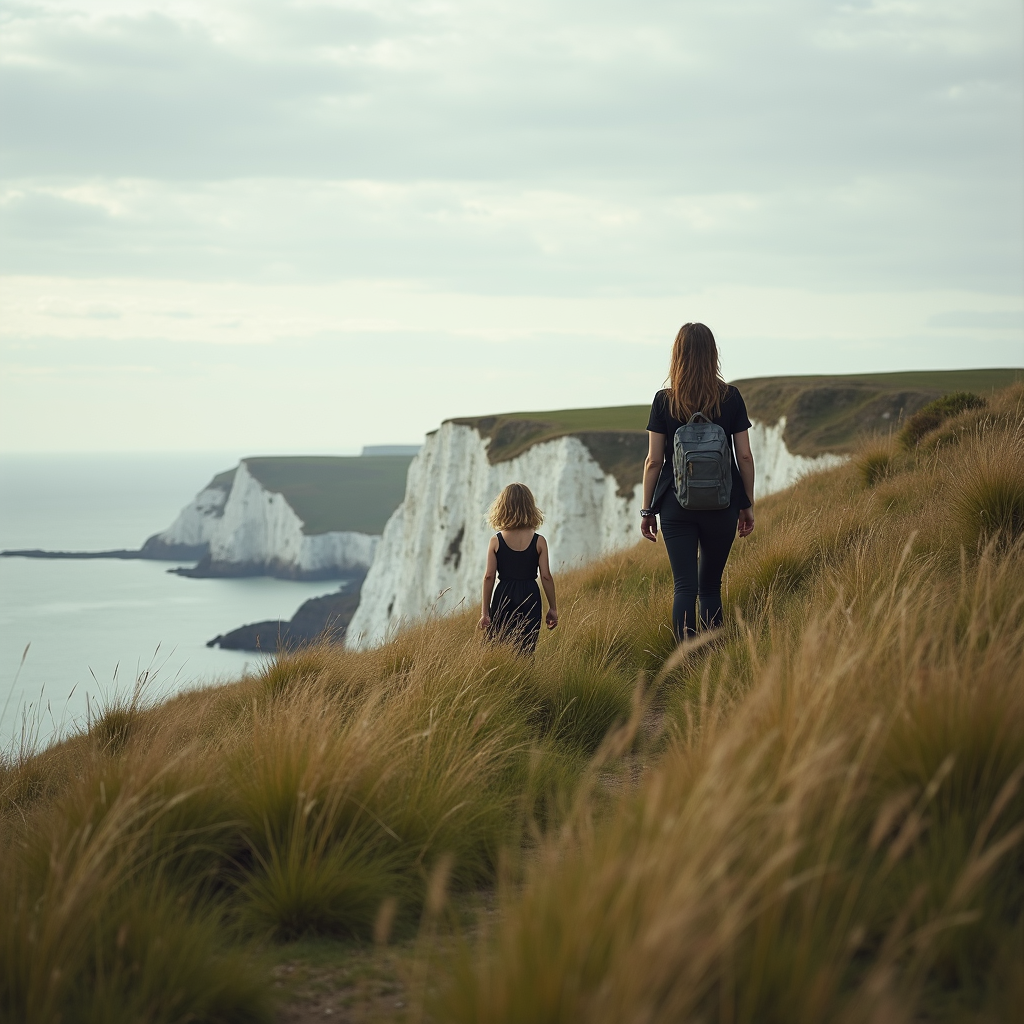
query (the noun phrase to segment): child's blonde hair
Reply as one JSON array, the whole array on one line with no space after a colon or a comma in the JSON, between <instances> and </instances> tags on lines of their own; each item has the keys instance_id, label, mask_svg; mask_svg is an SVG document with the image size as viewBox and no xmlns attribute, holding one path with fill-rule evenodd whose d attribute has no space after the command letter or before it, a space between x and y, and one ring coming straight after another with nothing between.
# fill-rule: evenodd
<instances>
[{"instance_id":1,"label":"child's blonde hair","mask_svg":"<svg viewBox=\"0 0 1024 1024\"><path fill-rule=\"evenodd\" d=\"M535 529L543 523L543 514L538 508L531 490L523 483L513 483L506 486L490 506L487 514L487 518L492 527L497 530L525 528Z\"/></svg>"}]
</instances>

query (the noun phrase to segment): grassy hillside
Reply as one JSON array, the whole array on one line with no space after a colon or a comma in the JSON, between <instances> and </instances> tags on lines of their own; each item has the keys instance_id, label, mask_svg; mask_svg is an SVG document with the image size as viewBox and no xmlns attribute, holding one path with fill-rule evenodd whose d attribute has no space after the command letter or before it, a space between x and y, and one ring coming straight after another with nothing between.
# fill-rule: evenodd
<instances>
[{"instance_id":1,"label":"grassy hillside","mask_svg":"<svg viewBox=\"0 0 1024 1024\"><path fill-rule=\"evenodd\" d=\"M282 493L304 523L304 533L311 535L332 531L352 531L380 535L387 520L404 498L407 471L412 456L368 456L364 457L270 457L248 458L243 460L252 474L267 490Z\"/></svg>"},{"instance_id":2,"label":"grassy hillside","mask_svg":"<svg viewBox=\"0 0 1024 1024\"><path fill-rule=\"evenodd\" d=\"M28 1021L257 1021L274 1019L280 958L294 966L296 935L347 978L371 957L405 956L407 994L375 1008L380 1019L456 1022L894 1021L1010 1021L1024 1003L1024 457L1024 387L945 421L912 448L875 440L848 464L759 503L755 535L736 545L726 579L727 628L677 649L668 630L672 584L663 546L646 544L557 579L562 620L530 660L479 641L472 612L406 630L379 650L356 653L324 645L296 652L236 684L183 695L153 708L129 698L102 708L85 732L39 755L10 753L0 774L0 1017ZM483 906L479 918L463 922L467 899ZM326 945L323 936L351 936L358 945Z\"/></svg>"},{"instance_id":3,"label":"grassy hillside","mask_svg":"<svg viewBox=\"0 0 1024 1024\"><path fill-rule=\"evenodd\" d=\"M744 396L751 418L774 425L783 415L787 421L784 436L787 446L794 453L811 456L826 452L848 452L853 450L859 437L872 432L887 432L931 401L948 392L971 391L985 398L994 390L1024 379L1024 368L909 372L859 375L774 377L739 380L735 382Z\"/></svg>"}]
</instances>

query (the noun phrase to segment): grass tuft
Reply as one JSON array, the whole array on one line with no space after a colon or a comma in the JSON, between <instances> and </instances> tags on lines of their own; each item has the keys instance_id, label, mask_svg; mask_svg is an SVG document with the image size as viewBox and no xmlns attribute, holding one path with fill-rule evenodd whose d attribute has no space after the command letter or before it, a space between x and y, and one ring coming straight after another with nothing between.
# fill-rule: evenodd
<instances>
[{"instance_id":1,"label":"grass tuft","mask_svg":"<svg viewBox=\"0 0 1024 1024\"><path fill-rule=\"evenodd\" d=\"M879 435L863 443L854 457L854 463L865 486L872 487L895 474L898 470L901 452L899 442L891 435Z\"/></svg>"},{"instance_id":2,"label":"grass tuft","mask_svg":"<svg viewBox=\"0 0 1024 1024\"><path fill-rule=\"evenodd\" d=\"M956 460L951 460L946 476L949 500L968 543L983 544L996 536L1011 542L1024 532L1024 435L1020 432L999 437L997 441L983 430L969 442L959 446Z\"/></svg>"}]
</instances>

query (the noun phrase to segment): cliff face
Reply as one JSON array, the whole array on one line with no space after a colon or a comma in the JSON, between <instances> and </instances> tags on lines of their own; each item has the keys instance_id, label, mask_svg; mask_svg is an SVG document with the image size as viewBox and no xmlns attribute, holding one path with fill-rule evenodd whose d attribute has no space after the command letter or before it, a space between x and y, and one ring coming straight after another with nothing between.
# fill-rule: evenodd
<instances>
[{"instance_id":1,"label":"cliff face","mask_svg":"<svg viewBox=\"0 0 1024 1024\"><path fill-rule=\"evenodd\" d=\"M195 568L176 570L187 577L266 575L300 579L333 578L362 575L372 562L380 537L354 530L326 530L312 535L284 493L266 488L243 461L229 474L224 474L197 495L167 530L149 539L142 550L193 551L192 556L200 559ZM217 485L228 478L227 486Z\"/></svg>"},{"instance_id":2,"label":"cliff face","mask_svg":"<svg viewBox=\"0 0 1024 1024\"><path fill-rule=\"evenodd\" d=\"M179 514L168 529L147 539L141 550L143 556L152 558L185 559L198 559L208 554L211 541L220 529L225 506L237 471L231 470L217 475Z\"/></svg>"},{"instance_id":3,"label":"cliff face","mask_svg":"<svg viewBox=\"0 0 1024 1024\"><path fill-rule=\"evenodd\" d=\"M374 561L363 584L359 605L346 633L347 646L363 648L377 644L404 623L478 604L487 543L492 531L483 518L488 505L507 483L527 481L545 515L543 534L549 541L553 570L576 566L638 542L642 492L640 477L647 439L644 431L592 431L542 441L507 459L492 462L489 448L499 436L486 436L492 424L448 421L430 436L410 467L405 499L387 523ZM782 440L786 425L782 418L774 425L755 424L749 435L758 471L758 494L766 494L788 486L805 473L840 463L844 457L828 454L814 459L790 454ZM631 485L620 453L633 453Z\"/></svg>"},{"instance_id":4,"label":"cliff face","mask_svg":"<svg viewBox=\"0 0 1024 1024\"><path fill-rule=\"evenodd\" d=\"M769 425L753 419L748 435L755 465L756 495L763 496L785 489L807 474L842 464L848 456L827 452L813 456L795 454L789 450L785 438L787 423L786 417L782 416L777 423Z\"/></svg>"},{"instance_id":5,"label":"cliff face","mask_svg":"<svg viewBox=\"0 0 1024 1024\"><path fill-rule=\"evenodd\" d=\"M486 508L505 484L517 480L528 481L546 517L544 533L549 540L554 568L580 564L630 543L633 522L641 497L637 486L627 498L620 495L615 477L605 474L578 438L565 436L536 445L518 456L498 464L489 463L486 443L475 428L448 421L428 439L410 467L405 498L385 528L377 556L363 585L359 607L347 631L349 646L370 646L380 641L397 624L422 617L432 611L441 614L458 608L466 599L475 604L490 530L483 518Z\"/></svg>"}]
</instances>

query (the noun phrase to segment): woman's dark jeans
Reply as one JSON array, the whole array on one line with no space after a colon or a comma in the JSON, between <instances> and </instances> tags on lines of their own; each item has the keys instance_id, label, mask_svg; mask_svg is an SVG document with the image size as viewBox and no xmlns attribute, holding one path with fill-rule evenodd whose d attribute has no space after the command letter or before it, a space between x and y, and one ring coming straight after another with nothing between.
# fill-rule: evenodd
<instances>
[{"instance_id":1,"label":"woman's dark jeans","mask_svg":"<svg viewBox=\"0 0 1024 1024\"><path fill-rule=\"evenodd\" d=\"M721 582L728 556L736 534L739 510L736 504L719 511L689 511L682 508L670 491L661 505L661 529L674 577L673 628L677 639L682 640L695 635L698 601L701 628L714 628L722 624Z\"/></svg>"}]
</instances>

